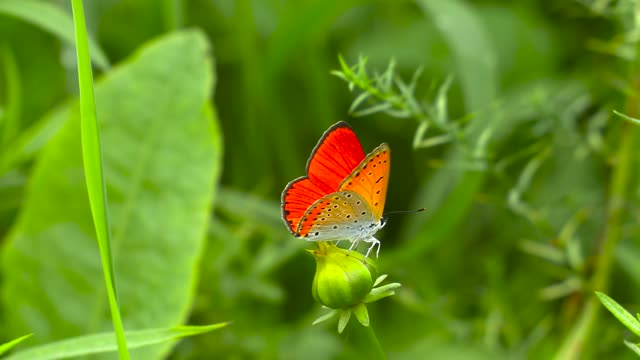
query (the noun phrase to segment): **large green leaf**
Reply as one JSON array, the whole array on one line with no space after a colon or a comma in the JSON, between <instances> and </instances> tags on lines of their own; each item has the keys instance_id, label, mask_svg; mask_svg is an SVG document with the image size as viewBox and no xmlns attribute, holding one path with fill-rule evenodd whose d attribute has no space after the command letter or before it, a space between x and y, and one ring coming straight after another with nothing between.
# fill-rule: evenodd
<instances>
[{"instance_id":1,"label":"large green leaf","mask_svg":"<svg viewBox=\"0 0 640 360\"><path fill-rule=\"evenodd\" d=\"M184 321L192 301L196 266L199 259L215 183L220 171L221 143L214 112L208 105L213 81L210 51L204 36L198 32L185 32L169 36L146 47L125 64L115 69L96 85L97 112L101 127L107 188L113 230L112 247L121 308L126 330L173 326ZM79 133L79 116L76 103L72 108L66 124L40 155L31 177L22 211L2 255L3 286L0 295L7 312L5 327L11 336L33 331L38 343L95 332L111 330L107 301L83 174ZM154 359L168 350L167 345L143 350L133 358Z\"/></svg>"}]
</instances>

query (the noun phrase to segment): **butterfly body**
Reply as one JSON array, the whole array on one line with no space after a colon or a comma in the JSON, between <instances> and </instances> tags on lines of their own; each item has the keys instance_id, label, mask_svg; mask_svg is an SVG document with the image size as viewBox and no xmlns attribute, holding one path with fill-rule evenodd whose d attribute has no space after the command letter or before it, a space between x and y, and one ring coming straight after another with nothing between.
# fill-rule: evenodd
<instances>
[{"instance_id":1,"label":"butterfly body","mask_svg":"<svg viewBox=\"0 0 640 360\"><path fill-rule=\"evenodd\" d=\"M343 122L339 122L328 129L315 147L307 164L307 176L297 178L288 184L282 194L282 216L289 230L297 237L309 241L334 241L347 240L352 242L352 249L361 241L372 243L367 252L366 257L377 244L380 249L380 242L373 235L384 226L385 222L382 217L389 175L390 151L388 145L382 144L365 156L359 141L349 126Z\"/></svg>"}]
</instances>

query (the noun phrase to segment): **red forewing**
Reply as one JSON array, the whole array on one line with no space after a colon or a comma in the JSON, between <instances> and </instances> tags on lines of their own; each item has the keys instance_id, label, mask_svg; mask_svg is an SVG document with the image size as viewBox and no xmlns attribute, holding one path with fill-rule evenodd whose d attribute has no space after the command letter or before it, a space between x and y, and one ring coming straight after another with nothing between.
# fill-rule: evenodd
<instances>
[{"instance_id":1,"label":"red forewing","mask_svg":"<svg viewBox=\"0 0 640 360\"><path fill-rule=\"evenodd\" d=\"M306 171L307 176L296 179L289 183L282 194L282 215L291 232L295 234L300 220L306 211L319 199L329 194L337 191L340 185L362 161L365 157L362 147L353 130L344 122L338 122L332 126L325 132L314 149L307 163Z\"/></svg>"},{"instance_id":2,"label":"red forewing","mask_svg":"<svg viewBox=\"0 0 640 360\"><path fill-rule=\"evenodd\" d=\"M342 182L360 163L366 157L360 143L352 129L344 122L338 122L328 129L319 141L314 149L308 162L306 170L310 180L320 188L329 193L337 191L339 186Z\"/></svg>"}]
</instances>

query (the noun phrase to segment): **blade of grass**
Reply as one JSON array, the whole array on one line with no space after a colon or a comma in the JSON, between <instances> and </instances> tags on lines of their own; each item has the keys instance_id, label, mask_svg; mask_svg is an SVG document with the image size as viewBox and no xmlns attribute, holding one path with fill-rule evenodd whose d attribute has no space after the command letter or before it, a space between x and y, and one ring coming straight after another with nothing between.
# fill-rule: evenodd
<instances>
[{"instance_id":1,"label":"blade of grass","mask_svg":"<svg viewBox=\"0 0 640 360\"><path fill-rule=\"evenodd\" d=\"M107 332L66 339L42 345L29 348L15 353L5 360L44 360L65 359L73 357L116 351L117 347L116 340L113 332ZM170 328L147 329L127 332L127 337L129 340L129 347L133 349L152 345L164 342L201 334L225 327L229 323L226 322L204 326L181 326Z\"/></svg>"},{"instance_id":2,"label":"blade of grass","mask_svg":"<svg viewBox=\"0 0 640 360\"><path fill-rule=\"evenodd\" d=\"M126 360L130 359L120 313L116 289L116 284L111 255L111 241L110 226L107 205L106 187L103 172L103 163L99 129L97 121L93 83L93 79L82 0L71 0L75 31L79 81L81 124L81 133L83 160L88 193L92 213L99 247L113 325L117 341L120 360Z\"/></svg>"},{"instance_id":3,"label":"blade of grass","mask_svg":"<svg viewBox=\"0 0 640 360\"><path fill-rule=\"evenodd\" d=\"M8 342L0 345L0 355L1 355L7 352L16 346L23 341L32 336L32 334L28 334Z\"/></svg>"}]
</instances>

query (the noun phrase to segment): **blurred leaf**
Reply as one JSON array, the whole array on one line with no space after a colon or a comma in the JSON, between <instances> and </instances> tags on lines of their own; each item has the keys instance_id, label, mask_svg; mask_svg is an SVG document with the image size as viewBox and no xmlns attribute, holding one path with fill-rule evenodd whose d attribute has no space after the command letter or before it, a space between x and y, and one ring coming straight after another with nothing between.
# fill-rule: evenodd
<instances>
[{"instance_id":1,"label":"blurred leaf","mask_svg":"<svg viewBox=\"0 0 640 360\"><path fill-rule=\"evenodd\" d=\"M637 319L615 301L605 294L597 291L595 293L602 304L624 325L630 330L638 336L640 336L640 321Z\"/></svg>"},{"instance_id":2,"label":"blurred leaf","mask_svg":"<svg viewBox=\"0 0 640 360\"><path fill-rule=\"evenodd\" d=\"M74 46L75 43L74 36L73 24L71 16L56 6L46 1L32 0L4 0L0 2L0 13L18 18L30 23L52 33L62 41ZM93 61L98 68L105 70L110 67L108 59L95 40L90 37L89 40L90 51Z\"/></svg>"},{"instance_id":3,"label":"blurred leaf","mask_svg":"<svg viewBox=\"0 0 640 360\"><path fill-rule=\"evenodd\" d=\"M6 93L5 99L0 99L0 103L5 102L4 111L0 111L0 156L3 157L8 144L14 137L18 131L20 122L22 101L21 100L21 81L14 53L9 47L0 47L1 56L0 61L4 67L3 71L6 82L6 89L0 89L0 94ZM0 157L0 165L3 161ZM0 173L3 171L0 167Z\"/></svg>"},{"instance_id":4,"label":"blurred leaf","mask_svg":"<svg viewBox=\"0 0 640 360\"><path fill-rule=\"evenodd\" d=\"M245 193L226 187L222 187L219 192L219 207L224 211L243 218L252 220L256 224L263 224L268 226L274 230L284 230L280 212L280 204L273 201L268 201L261 197Z\"/></svg>"},{"instance_id":5,"label":"blurred leaf","mask_svg":"<svg viewBox=\"0 0 640 360\"><path fill-rule=\"evenodd\" d=\"M69 116L70 106L65 106L60 108L55 109L50 113L22 132L8 145L0 159L0 174L8 170L15 166L32 159L62 127Z\"/></svg>"},{"instance_id":6,"label":"blurred leaf","mask_svg":"<svg viewBox=\"0 0 640 360\"><path fill-rule=\"evenodd\" d=\"M0 355L4 354L15 347L16 346L23 341L32 336L32 334L28 334L8 342L0 345Z\"/></svg>"},{"instance_id":7,"label":"blurred leaf","mask_svg":"<svg viewBox=\"0 0 640 360\"><path fill-rule=\"evenodd\" d=\"M220 173L221 142L214 111L207 105L213 81L206 39L199 32L183 32L158 40L147 46L124 65L110 73L96 87L98 117L102 123L103 151L113 235L112 249L125 329L171 326L183 322L191 304L196 268L208 219L214 185ZM111 328L97 250L84 181L80 151L78 112L74 104L65 126L43 151L33 172L21 214L4 251L1 264L5 276L1 293L3 305L8 309L4 325L11 334L30 329L39 343ZM153 359L164 355L170 346L162 345L134 354L133 358Z\"/></svg>"},{"instance_id":8,"label":"blurred leaf","mask_svg":"<svg viewBox=\"0 0 640 360\"><path fill-rule=\"evenodd\" d=\"M630 349L637 355L640 356L640 347L638 344L631 342L627 340L624 340L624 344Z\"/></svg>"},{"instance_id":9,"label":"blurred leaf","mask_svg":"<svg viewBox=\"0 0 640 360\"><path fill-rule=\"evenodd\" d=\"M66 359L72 357L84 356L92 354L111 352L115 352L117 349L115 334L111 332L87 335L53 342L19 351L8 357L7 360L43 360ZM228 325L228 323L220 323L206 326L181 326L170 328L163 328L134 331L130 331L126 333L128 348L133 349L161 343L173 340L177 340L184 337L197 335L219 329Z\"/></svg>"},{"instance_id":10,"label":"blurred leaf","mask_svg":"<svg viewBox=\"0 0 640 360\"><path fill-rule=\"evenodd\" d=\"M640 252L637 247L632 244L624 242L617 246L615 253L615 257L616 261L620 266L622 270L628 274L635 283L636 288L640 286L640 267L637 265L640 264Z\"/></svg>"},{"instance_id":11,"label":"blurred leaf","mask_svg":"<svg viewBox=\"0 0 640 360\"><path fill-rule=\"evenodd\" d=\"M482 22L473 11L473 7L464 2L456 0L419 0L418 4L429 19L433 21L443 37L452 54L456 67L455 76L461 83L465 107L468 112L480 110L495 99L498 91L498 81L496 72L495 55L491 41ZM475 171L462 171L454 166L439 169L428 182L424 183L415 198L415 202L418 206L436 210L432 212L428 220L415 217L405 231L404 238L414 237L418 240L407 244L392 253L388 254L388 263L398 263L420 255L430 248L434 247L449 236L461 222L473 203L474 197L484 182L485 177L483 172ZM468 126L465 135L473 141L486 128L501 120L499 116L490 118L485 114L478 114ZM458 148L453 148L445 160L452 165L468 159L468 155Z\"/></svg>"},{"instance_id":12,"label":"blurred leaf","mask_svg":"<svg viewBox=\"0 0 640 360\"><path fill-rule=\"evenodd\" d=\"M422 359L436 359L459 360L488 360L511 359L512 357L505 353L498 351L492 351L480 345L471 344L463 342L447 342L443 340L435 338L425 338L416 342L408 349L394 358L399 360Z\"/></svg>"},{"instance_id":13,"label":"blurred leaf","mask_svg":"<svg viewBox=\"0 0 640 360\"><path fill-rule=\"evenodd\" d=\"M453 56L456 66L457 79L461 81L467 109L473 111L483 107L494 98L498 89L496 65L497 61L491 40L482 21L474 11L474 7L463 1L455 0L420 0L416 1L427 17L433 21L444 38Z\"/></svg>"}]
</instances>

